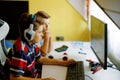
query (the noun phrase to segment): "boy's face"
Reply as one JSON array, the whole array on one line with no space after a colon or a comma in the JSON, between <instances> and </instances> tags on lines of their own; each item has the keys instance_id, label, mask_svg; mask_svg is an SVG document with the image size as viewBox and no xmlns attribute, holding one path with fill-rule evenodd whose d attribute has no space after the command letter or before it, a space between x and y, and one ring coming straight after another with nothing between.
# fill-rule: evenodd
<instances>
[{"instance_id":1,"label":"boy's face","mask_svg":"<svg viewBox=\"0 0 120 80\"><path fill-rule=\"evenodd\" d=\"M32 41L35 43L41 42L39 41L42 39L43 35L43 29L44 25L40 25L36 31L35 32L34 39Z\"/></svg>"},{"instance_id":2,"label":"boy's face","mask_svg":"<svg viewBox=\"0 0 120 80\"><path fill-rule=\"evenodd\" d=\"M42 18L44 19L42 19L44 23L43 32L45 32L49 30L50 26L50 19Z\"/></svg>"}]
</instances>

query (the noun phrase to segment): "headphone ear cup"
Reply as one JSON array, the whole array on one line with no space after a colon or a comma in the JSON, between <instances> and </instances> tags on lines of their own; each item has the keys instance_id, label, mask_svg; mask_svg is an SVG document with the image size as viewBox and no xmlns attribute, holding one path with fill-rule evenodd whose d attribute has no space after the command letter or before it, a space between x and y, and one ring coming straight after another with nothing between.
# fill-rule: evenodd
<instances>
[{"instance_id":1,"label":"headphone ear cup","mask_svg":"<svg viewBox=\"0 0 120 80\"><path fill-rule=\"evenodd\" d=\"M33 40L35 33L35 31L33 29L33 24L30 24L29 28L24 31L24 35L25 39L29 40Z\"/></svg>"}]
</instances>

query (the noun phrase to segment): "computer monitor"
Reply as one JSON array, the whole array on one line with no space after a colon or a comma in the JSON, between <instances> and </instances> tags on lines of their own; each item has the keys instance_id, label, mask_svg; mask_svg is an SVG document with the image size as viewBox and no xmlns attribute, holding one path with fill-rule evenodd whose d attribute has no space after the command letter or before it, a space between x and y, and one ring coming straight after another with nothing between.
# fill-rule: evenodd
<instances>
[{"instance_id":1,"label":"computer monitor","mask_svg":"<svg viewBox=\"0 0 120 80\"><path fill-rule=\"evenodd\" d=\"M107 53L108 55L107 46L107 24L104 22L93 16L91 16L91 47L96 56L99 61L99 62L103 68L103 69L107 69Z\"/></svg>"}]
</instances>

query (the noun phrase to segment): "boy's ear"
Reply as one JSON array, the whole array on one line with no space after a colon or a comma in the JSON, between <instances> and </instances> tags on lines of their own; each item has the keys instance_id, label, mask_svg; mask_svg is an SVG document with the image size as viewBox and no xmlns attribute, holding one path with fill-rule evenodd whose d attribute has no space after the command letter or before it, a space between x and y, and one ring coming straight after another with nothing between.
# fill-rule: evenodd
<instances>
[{"instance_id":1,"label":"boy's ear","mask_svg":"<svg viewBox=\"0 0 120 80\"><path fill-rule=\"evenodd\" d=\"M29 40L33 40L35 33L35 31L33 29L34 25L32 24L30 24L29 28L24 31L24 35L25 39Z\"/></svg>"}]
</instances>

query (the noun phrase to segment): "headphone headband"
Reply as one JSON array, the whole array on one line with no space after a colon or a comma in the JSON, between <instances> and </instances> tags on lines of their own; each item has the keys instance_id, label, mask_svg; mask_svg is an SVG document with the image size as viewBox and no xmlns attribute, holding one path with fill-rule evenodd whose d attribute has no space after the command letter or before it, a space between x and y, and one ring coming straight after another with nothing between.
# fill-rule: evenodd
<instances>
[{"instance_id":1,"label":"headphone headband","mask_svg":"<svg viewBox=\"0 0 120 80\"><path fill-rule=\"evenodd\" d=\"M36 20L36 16L33 14L32 15L31 13L30 18L32 25Z\"/></svg>"}]
</instances>

